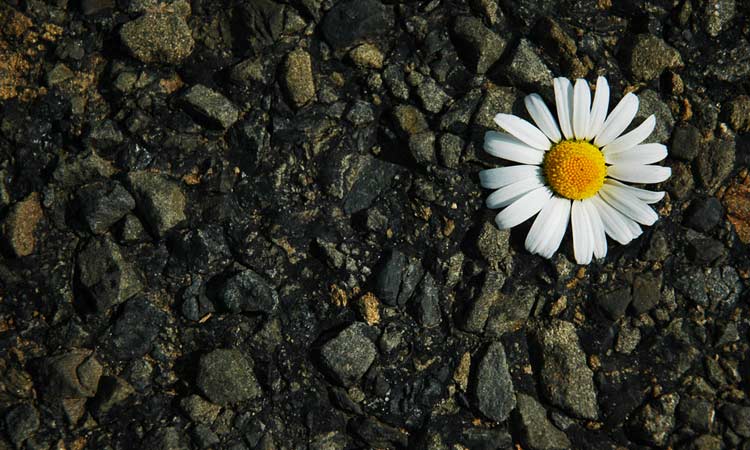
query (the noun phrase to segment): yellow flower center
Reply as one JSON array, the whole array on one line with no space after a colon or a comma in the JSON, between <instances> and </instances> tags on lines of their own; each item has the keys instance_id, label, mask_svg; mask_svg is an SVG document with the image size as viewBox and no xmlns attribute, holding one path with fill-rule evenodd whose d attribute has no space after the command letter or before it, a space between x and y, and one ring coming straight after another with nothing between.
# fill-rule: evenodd
<instances>
[{"instance_id":1,"label":"yellow flower center","mask_svg":"<svg viewBox=\"0 0 750 450\"><path fill-rule=\"evenodd\" d=\"M598 148L587 141L577 140L565 140L554 145L545 155L543 163L543 172L547 182L556 194L569 199L578 200L588 198L597 193L602 186L606 175L606 168L604 156Z\"/></svg>"}]
</instances>

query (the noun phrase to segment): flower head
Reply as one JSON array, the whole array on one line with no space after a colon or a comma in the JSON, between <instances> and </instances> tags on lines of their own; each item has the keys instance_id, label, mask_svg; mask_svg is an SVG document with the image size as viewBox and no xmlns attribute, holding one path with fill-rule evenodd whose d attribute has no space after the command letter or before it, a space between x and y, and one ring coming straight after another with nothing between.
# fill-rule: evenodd
<instances>
[{"instance_id":1,"label":"flower head","mask_svg":"<svg viewBox=\"0 0 750 450\"><path fill-rule=\"evenodd\" d=\"M658 183L670 178L671 168L653 165L667 157L667 147L657 143L643 144L655 127L655 117L651 115L633 130L623 134L638 112L639 100L633 93L627 93L608 115L609 87L605 77L598 77L593 102L587 81L579 78L573 86L567 78L555 78L554 85L557 121L538 93L525 97L525 105L535 125L514 115L498 114L494 120L507 133L491 131L486 133L484 147L488 154L521 164L480 171L482 187L496 190L485 200L488 208L504 208L495 218L498 227L505 229L511 228L537 215L526 239L525 246L528 251L550 259L557 250L571 222L574 253L578 264L589 264L593 257L603 258L607 251L606 235L625 245L642 233L640 225L652 225L659 217L648 205L660 201L665 194L633 187L622 183Z\"/></svg>"}]
</instances>

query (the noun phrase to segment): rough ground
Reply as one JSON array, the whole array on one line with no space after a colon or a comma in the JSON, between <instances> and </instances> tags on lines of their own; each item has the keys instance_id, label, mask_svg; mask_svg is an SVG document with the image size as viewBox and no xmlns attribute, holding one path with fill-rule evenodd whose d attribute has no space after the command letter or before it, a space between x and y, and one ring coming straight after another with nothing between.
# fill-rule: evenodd
<instances>
[{"instance_id":1,"label":"rough ground","mask_svg":"<svg viewBox=\"0 0 750 450\"><path fill-rule=\"evenodd\" d=\"M750 3L742 0L432 0L3 0L0 4L0 434L0 449L451 449L750 449L750 253ZM631 90L641 96L641 117L657 114L655 141L668 143L674 177L662 186L669 194L656 206L662 219L626 248L611 242L608 257L585 268L574 265L569 237L551 262L523 250L528 223L509 233L495 229L476 172L500 163L481 152L482 137L496 112L523 113L523 96L536 91L550 99L552 76L609 78L614 102Z\"/></svg>"}]
</instances>

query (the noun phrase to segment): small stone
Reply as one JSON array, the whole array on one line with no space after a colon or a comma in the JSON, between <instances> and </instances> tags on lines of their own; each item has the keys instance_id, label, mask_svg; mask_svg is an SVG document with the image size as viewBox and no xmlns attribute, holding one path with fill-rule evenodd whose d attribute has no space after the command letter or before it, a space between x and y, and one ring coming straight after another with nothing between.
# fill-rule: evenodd
<instances>
[{"instance_id":1,"label":"small stone","mask_svg":"<svg viewBox=\"0 0 750 450\"><path fill-rule=\"evenodd\" d=\"M679 162L675 162L671 164L672 171L672 175L666 183L666 187L670 194L679 200L685 200L694 188L694 179L690 166L685 163Z\"/></svg>"},{"instance_id":2,"label":"small stone","mask_svg":"<svg viewBox=\"0 0 750 450\"><path fill-rule=\"evenodd\" d=\"M716 197L704 197L692 201L684 216L684 224L696 230L704 233L710 231L720 223L724 214L723 208L721 203Z\"/></svg>"},{"instance_id":3,"label":"small stone","mask_svg":"<svg viewBox=\"0 0 750 450\"><path fill-rule=\"evenodd\" d=\"M407 136L419 133L428 129L428 125L422 113L416 108L410 105L397 105L394 109L393 113L400 131Z\"/></svg>"},{"instance_id":4,"label":"small stone","mask_svg":"<svg viewBox=\"0 0 750 450\"><path fill-rule=\"evenodd\" d=\"M440 129L457 135L464 135L469 128L473 125L473 118L482 96L481 90L477 89L473 89L456 101L452 103L450 107L441 117L439 125Z\"/></svg>"},{"instance_id":5,"label":"small stone","mask_svg":"<svg viewBox=\"0 0 750 450\"><path fill-rule=\"evenodd\" d=\"M144 356L150 352L156 337L166 322L166 314L144 298L138 297L126 302L121 313L115 322L111 330L111 340L107 343L111 346L113 355L120 360L128 360Z\"/></svg>"},{"instance_id":6,"label":"small stone","mask_svg":"<svg viewBox=\"0 0 750 450\"><path fill-rule=\"evenodd\" d=\"M726 104L725 115L731 127L738 133L742 133L750 131L750 96L745 95L741 95Z\"/></svg>"},{"instance_id":7,"label":"small stone","mask_svg":"<svg viewBox=\"0 0 750 450\"><path fill-rule=\"evenodd\" d=\"M416 304L416 319L419 324L426 328L433 328L438 326L441 321L441 311L439 301L439 294L438 287L432 275L428 272L424 276L418 286L412 301Z\"/></svg>"},{"instance_id":8,"label":"small stone","mask_svg":"<svg viewBox=\"0 0 750 450\"><path fill-rule=\"evenodd\" d=\"M127 179L131 191L136 199L136 204L154 233L160 238L170 230L182 222L187 220L185 213L186 204L187 200L178 183L161 174L145 171L129 172Z\"/></svg>"},{"instance_id":9,"label":"small stone","mask_svg":"<svg viewBox=\"0 0 750 450\"><path fill-rule=\"evenodd\" d=\"M354 433L366 443L368 448L386 449L387 448L407 448L409 441L407 433L403 430L385 424L374 418L368 417L359 419L355 419L349 423Z\"/></svg>"},{"instance_id":10,"label":"small stone","mask_svg":"<svg viewBox=\"0 0 750 450\"><path fill-rule=\"evenodd\" d=\"M263 394L253 371L253 362L241 352L235 349L217 349L202 356L198 368L197 385L211 402L221 405L233 404L256 398Z\"/></svg>"},{"instance_id":11,"label":"small stone","mask_svg":"<svg viewBox=\"0 0 750 450\"><path fill-rule=\"evenodd\" d=\"M233 313L244 312L260 312L268 314L275 312L279 302L278 292L264 279L252 270L248 269L233 276L225 282L219 294L219 300L223 308Z\"/></svg>"},{"instance_id":12,"label":"small stone","mask_svg":"<svg viewBox=\"0 0 750 450\"><path fill-rule=\"evenodd\" d=\"M180 401L180 405L185 412L190 418L194 422L202 424L211 425L217 418L221 410L220 406L207 401L198 395L194 394L184 398Z\"/></svg>"},{"instance_id":13,"label":"small stone","mask_svg":"<svg viewBox=\"0 0 750 450\"><path fill-rule=\"evenodd\" d=\"M27 403L22 403L8 410L4 419L6 431L11 441L18 449L22 448L22 444L36 432L40 425L40 420L38 411L31 405Z\"/></svg>"},{"instance_id":14,"label":"small stone","mask_svg":"<svg viewBox=\"0 0 750 450\"><path fill-rule=\"evenodd\" d=\"M117 417L117 413L121 411L121 406L128 398L132 396L135 392L131 385L121 378L110 376L105 376L101 378L99 389L96 396L91 402L91 408L92 412L100 421L112 412L112 417Z\"/></svg>"},{"instance_id":15,"label":"small stone","mask_svg":"<svg viewBox=\"0 0 750 450\"><path fill-rule=\"evenodd\" d=\"M535 341L540 348L541 366L540 375L542 392L552 404L561 408L580 418L595 419L599 416L598 411L596 391L593 381L593 373L586 363L586 356L581 347L573 324L562 320L554 320L548 325L539 327L535 335Z\"/></svg>"},{"instance_id":16,"label":"small stone","mask_svg":"<svg viewBox=\"0 0 750 450\"><path fill-rule=\"evenodd\" d=\"M88 227L94 234L103 234L116 222L135 208L135 201L128 191L117 181L107 181L105 182L97 182L83 186L77 191L77 199L80 206L81 216Z\"/></svg>"},{"instance_id":17,"label":"small stone","mask_svg":"<svg viewBox=\"0 0 750 450\"><path fill-rule=\"evenodd\" d=\"M105 312L114 305L121 303L140 292L142 288L140 278L130 263L126 262L117 245L106 237L94 238L86 243L77 256L78 275L81 285L89 295L95 306L97 311L101 313Z\"/></svg>"},{"instance_id":18,"label":"small stone","mask_svg":"<svg viewBox=\"0 0 750 450\"><path fill-rule=\"evenodd\" d=\"M368 292L359 299L357 305L361 316L369 326L377 325L380 321L380 303L377 298L373 294Z\"/></svg>"},{"instance_id":19,"label":"small stone","mask_svg":"<svg viewBox=\"0 0 750 450\"><path fill-rule=\"evenodd\" d=\"M16 256L21 257L30 255L34 252L36 245L35 231L43 217L43 212L37 193L32 193L27 198L20 202L16 203L6 217L3 223L3 233L8 244Z\"/></svg>"},{"instance_id":20,"label":"small stone","mask_svg":"<svg viewBox=\"0 0 750 450\"><path fill-rule=\"evenodd\" d=\"M69 352L56 356L47 357L42 361L39 379L42 385L40 390L44 393L45 399L50 401L71 398L93 397L96 393L103 368L94 356L92 350L76 349Z\"/></svg>"},{"instance_id":21,"label":"small stone","mask_svg":"<svg viewBox=\"0 0 750 450\"><path fill-rule=\"evenodd\" d=\"M705 432L710 431L714 423L715 417L715 410L712 402L699 398L686 397L681 398L677 412L679 419L689 425L694 431Z\"/></svg>"},{"instance_id":22,"label":"small stone","mask_svg":"<svg viewBox=\"0 0 750 450\"><path fill-rule=\"evenodd\" d=\"M680 400L680 396L676 393L662 395L662 396L650 403L648 403L635 413L629 423L629 427L633 435L640 441L646 444L660 447L666 444L676 424L675 413L676 407Z\"/></svg>"},{"instance_id":23,"label":"small stone","mask_svg":"<svg viewBox=\"0 0 750 450\"><path fill-rule=\"evenodd\" d=\"M338 168L335 175L335 183L341 182L342 187L348 188L343 196L344 201L343 208L344 212L350 215L368 208L379 195L390 186L394 178L401 170L399 166L368 155L358 155L352 159L346 158Z\"/></svg>"},{"instance_id":24,"label":"small stone","mask_svg":"<svg viewBox=\"0 0 750 450\"><path fill-rule=\"evenodd\" d=\"M735 142L732 140L717 139L710 143L706 150L700 153L696 161L696 166L698 178L703 186L710 191L716 190L724 181L734 169L735 157Z\"/></svg>"},{"instance_id":25,"label":"small stone","mask_svg":"<svg viewBox=\"0 0 750 450\"><path fill-rule=\"evenodd\" d=\"M356 126L360 126L372 123L375 119L375 109L371 103L359 100L357 100L352 106L346 116L351 123Z\"/></svg>"},{"instance_id":26,"label":"small stone","mask_svg":"<svg viewBox=\"0 0 750 450\"><path fill-rule=\"evenodd\" d=\"M376 45L369 43L364 43L350 50L349 56L356 65L363 68L381 69L383 67L384 55Z\"/></svg>"},{"instance_id":27,"label":"small stone","mask_svg":"<svg viewBox=\"0 0 750 450\"><path fill-rule=\"evenodd\" d=\"M155 63L178 64L192 53L195 43L192 36L192 32L184 18L176 14L148 13L123 25L120 32L120 37L123 43L133 56L145 63Z\"/></svg>"},{"instance_id":28,"label":"small stone","mask_svg":"<svg viewBox=\"0 0 750 450\"><path fill-rule=\"evenodd\" d=\"M728 403L719 409L722 416L729 424L734 431L734 432L743 437L750 438L750 407L737 405L737 404Z\"/></svg>"},{"instance_id":29,"label":"small stone","mask_svg":"<svg viewBox=\"0 0 750 450\"><path fill-rule=\"evenodd\" d=\"M182 97L182 101L188 110L199 118L214 127L222 129L226 129L232 126L239 118L239 112L236 106L229 101L226 97L221 94L202 85L198 84L189 88Z\"/></svg>"},{"instance_id":30,"label":"small stone","mask_svg":"<svg viewBox=\"0 0 750 450\"><path fill-rule=\"evenodd\" d=\"M637 124L647 119L650 115L654 115L656 119L656 125L654 130L648 138L646 142L653 142L666 143L672 134L673 129L675 124L675 120L669 107L661 98L659 94L655 91L647 88L638 94L639 102L639 107L633 123Z\"/></svg>"},{"instance_id":31,"label":"small stone","mask_svg":"<svg viewBox=\"0 0 750 450\"><path fill-rule=\"evenodd\" d=\"M349 47L353 45L376 37L393 28L395 19L392 9L376 0L346 0L337 3L327 12L322 22L322 31L325 38L334 48L339 49Z\"/></svg>"},{"instance_id":32,"label":"small stone","mask_svg":"<svg viewBox=\"0 0 750 450\"><path fill-rule=\"evenodd\" d=\"M521 39L518 45L510 57L509 63L504 66L504 73L511 81L515 85L522 87L534 89L544 89L552 84L552 73L538 55L533 45L527 39Z\"/></svg>"},{"instance_id":33,"label":"small stone","mask_svg":"<svg viewBox=\"0 0 750 450\"><path fill-rule=\"evenodd\" d=\"M618 320L625 315L625 313L631 301L631 292L629 288L621 288L616 290L601 294L597 296L599 306L611 320Z\"/></svg>"},{"instance_id":34,"label":"small stone","mask_svg":"<svg viewBox=\"0 0 750 450\"><path fill-rule=\"evenodd\" d=\"M474 17L461 16L456 19L452 28L454 37L459 55L463 58L468 68L478 74L482 74L488 71L501 56L507 44L505 40L483 25L481 20Z\"/></svg>"},{"instance_id":35,"label":"small stone","mask_svg":"<svg viewBox=\"0 0 750 450\"><path fill-rule=\"evenodd\" d=\"M486 277L482 285L480 292L468 308L460 325L463 330L474 333L481 333L483 332L491 311L496 303L501 299L501 291L506 279L504 272L492 271L487 273Z\"/></svg>"},{"instance_id":36,"label":"small stone","mask_svg":"<svg viewBox=\"0 0 750 450\"><path fill-rule=\"evenodd\" d=\"M498 229L495 225L486 220L483 224L476 243L478 251L491 267L497 268L503 262L509 259L509 247L510 231Z\"/></svg>"},{"instance_id":37,"label":"small stone","mask_svg":"<svg viewBox=\"0 0 750 450\"><path fill-rule=\"evenodd\" d=\"M183 450L192 448L185 442L186 438L184 431L180 428L173 426L157 429L144 439L144 448L147 448L155 450Z\"/></svg>"},{"instance_id":38,"label":"small stone","mask_svg":"<svg viewBox=\"0 0 750 450\"><path fill-rule=\"evenodd\" d=\"M123 142L124 138L123 134L111 120L106 120L94 124L88 134L85 142L87 147L93 151L113 148L119 145Z\"/></svg>"},{"instance_id":39,"label":"small stone","mask_svg":"<svg viewBox=\"0 0 750 450\"><path fill-rule=\"evenodd\" d=\"M398 305L399 293L402 282L402 278L407 262L406 258L402 253L394 249L390 249L384 256L377 274L375 282L375 294L381 301L388 305L394 306Z\"/></svg>"},{"instance_id":40,"label":"small stone","mask_svg":"<svg viewBox=\"0 0 750 450\"><path fill-rule=\"evenodd\" d=\"M656 306L660 299L662 279L661 272L657 275L649 274L641 274L636 276L633 284L632 297L632 306L639 315L650 310Z\"/></svg>"},{"instance_id":41,"label":"small stone","mask_svg":"<svg viewBox=\"0 0 750 450\"><path fill-rule=\"evenodd\" d=\"M435 163L435 134L429 131L419 133L409 136L409 149L412 156L417 163L421 165L427 165Z\"/></svg>"},{"instance_id":42,"label":"small stone","mask_svg":"<svg viewBox=\"0 0 750 450\"><path fill-rule=\"evenodd\" d=\"M672 140L669 149L669 153L670 157L679 159L690 162L701 152L702 146L702 137L700 131L695 127L689 124L685 124L676 127L672 135Z\"/></svg>"},{"instance_id":43,"label":"small stone","mask_svg":"<svg viewBox=\"0 0 750 450\"><path fill-rule=\"evenodd\" d=\"M682 58L678 51L656 36L649 34L642 34L637 36L628 56L626 63L630 71L635 78L639 80L648 81L655 79L666 69L676 69L683 66Z\"/></svg>"},{"instance_id":44,"label":"small stone","mask_svg":"<svg viewBox=\"0 0 750 450\"><path fill-rule=\"evenodd\" d=\"M750 243L750 178L745 178L745 181L736 180L729 186L722 197L722 201L727 211L727 217L729 221L733 226L740 240L745 244Z\"/></svg>"},{"instance_id":45,"label":"small stone","mask_svg":"<svg viewBox=\"0 0 750 450\"><path fill-rule=\"evenodd\" d=\"M450 99L450 98L440 86L431 78L426 78L416 89L416 94L425 110L432 113L439 113Z\"/></svg>"},{"instance_id":46,"label":"small stone","mask_svg":"<svg viewBox=\"0 0 750 450\"><path fill-rule=\"evenodd\" d=\"M392 95L397 98L403 100L407 100L409 97L409 88L405 81L403 70L398 65L392 64L387 66L383 72L383 77Z\"/></svg>"},{"instance_id":47,"label":"small stone","mask_svg":"<svg viewBox=\"0 0 750 450\"><path fill-rule=\"evenodd\" d=\"M191 437L197 446L201 449L215 448L222 441L217 434L213 432L209 426L200 423L194 427L191 432Z\"/></svg>"},{"instance_id":48,"label":"small stone","mask_svg":"<svg viewBox=\"0 0 750 450\"><path fill-rule=\"evenodd\" d=\"M367 334L368 326L363 323L354 323L339 333L336 337L324 344L321 350L322 363L340 385L347 387L355 385L371 366L377 355L377 349Z\"/></svg>"},{"instance_id":49,"label":"small stone","mask_svg":"<svg viewBox=\"0 0 750 450\"><path fill-rule=\"evenodd\" d=\"M641 334L638 328L631 325L626 321L620 328L615 346L615 350L616 352L628 355L632 353L640 342L641 338Z\"/></svg>"},{"instance_id":50,"label":"small stone","mask_svg":"<svg viewBox=\"0 0 750 450\"><path fill-rule=\"evenodd\" d=\"M454 134L449 133L445 133L440 136L438 150L439 161L447 168L455 169L459 166L460 160L465 143L463 139Z\"/></svg>"},{"instance_id":51,"label":"small stone","mask_svg":"<svg viewBox=\"0 0 750 450\"><path fill-rule=\"evenodd\" d=\"M707 0L704 4L701 18L708 35L715 38L723 31L727 29L734 18L736 10L736 5L735 0Z\"/></svg>"},{"instance_id":52,"label":"small stone","mask_svg":"<svg viewBox=\"0 0 750 450\"><path fill-rule=\"evenodd\" d=\"M62 63L58 63L51 69L47 73L46 79L47 85L51 87L58 86L63 83L75 77L75 73L68 67Z\"/></svg>"},{"instance_id":53,"label":"small stone","mask_svg":"<svg viewBox=\"0 0 750 450\"><path fill-rule=\"evenodd\" d=\"M303 49L296 49L288 54L285 61L283 70L284 84L287 93L291 101L296 108L300 108L310 102L316 95L315 81L313 75L311 58L309 53Z\"/></svg>"},{"instance_id":54,"label":"small stone","mask_svg":"<svg viewBox=\"0 0 750 450\"><path fill-rule=\"evenodd\" d=\"M516 405L513 383L509 371L504 348L500 342L493 342L488 348L476 368L476 382L473 393L477 403L477 409L486 417L497 422L502 422L506 420Z\"/></svg>"},{"instance_id":55,"label":"small stone","mask_svg":"<svg viewBox=\"0 0 750 450\"><path fill-rule=\"evenodd\" d=\"M537 297L538 290L529 286L523 286L508 294L500 293L499 300L495 301L484 328L486 335L493 337L498 338L507 333L514 332L522 328L525 324L530 314Z\"/></svg>"},{"instance_id":56,"label":"small stone","mask_svg":"<svg viewBox=\"0 0 750 450\"><path fill-rule=\"evenodd\" d=\"M521 431L521 441L526 449L533 450L561 450L571 448L571 444L566 435L552 424L547 417L547 412L543 406L534 398L525 394L520 393L516 394L517 404L514 417L518 427Z\"/></svg>"},{"instance_id":57,"label":"small stone","mask_svg":"<svg viewBox=\"0 0 750 450\"><path fill-rule=\"evenodd\" d=\"M724 447L721 438L716 436L706 435L702 435L692 440L688 443L687 450L722 450ZM747 450L747 446L746 448L742 450Z\"/></svg>"}]
</instances>

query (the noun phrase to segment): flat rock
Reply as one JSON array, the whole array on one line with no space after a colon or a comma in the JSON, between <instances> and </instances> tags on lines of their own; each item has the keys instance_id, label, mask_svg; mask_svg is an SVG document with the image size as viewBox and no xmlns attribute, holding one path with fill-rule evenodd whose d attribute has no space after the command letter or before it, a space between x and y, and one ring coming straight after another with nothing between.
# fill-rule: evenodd
<instances>
[{"instance_id":1,"label":"flat rock","mask_svg":"<svg viewBox=\"0 0 750 450\"><path fill-rule=\"evenodd\" d=\"M321 350L322 362L326 369L331 373L338 383L346 387L356 384L371 366L377 355L377 350L375 345L367 334L368 325L361 323L354 323L339 333L336 337L324 344Z\"/></svg>"},{"instance_id":2,"label":"flat rock","mask_svg":"<svg viewBox=\"0 0 750 450\"><path fill-rule=\"evenodd\" d=\"M454 21L452 29L455 42L460 55L471 70L478 74L484 74L500 58L507 44L505 40L484 25L482 21L474 17L460 16Z\"/></svg>"},{"instance_id":3,"label":"flat rock","mask_svg":"<svg viewBox=\"0 0 750 450\"><path fill-rule=\"evenodd\" d=\"M217 404L224 405L242 402L260 396L262 392L254 374L252 361L237 349L218 349L201 356L198 370L197 385L210 401Z\"/></svg>"},{"instance_id":4,"label":"flat rock","mask_svg":"<svg viewBox=\"0 0 750 450\"><path fill-rule=\"evenodd\" d=\"M547 417L547 411L537 400L530 396L519 392L516 396L517 400L517 405L514 417L518 427L521 431L521 440L525 447L531 450L561 450L571 448L571 444L565 433L555 427Z\"/></svg>"},{"instance_id":5,"label":"flat rock","mask_svg":"<svg viewBox=\"0 0 750 450\"><path fill-rule=\"evenodd\" d=\"M547 90L552 84L552 74L545 64L539 56L533 44L525 39L521 39L519 43L512 53L508 64L503 67L503 72L511 81L515 85L531 89L542 90Z\"/></svg>"},{"instance_id":6,"label":"flat rock","mask_svg":"<svg viewBox=\"0 0 750 450\"><path fill-rule=\"evenodd\" d=\"M239 118L239 109L223 95L203 85L198 84L191 87L183 94L182 101L189 111L208 124L221 129L226 129L232 126Z\"/></svg>"},{"instance_id":7,"label":"flat rock","mask_svg":"<svg viewBox=\"0 0 750 450\"><path fill-rule=\"evenodd\" d=\"M75 349L66 353L45 358L41 361L39 377L40 384L39 388L44 394L45 399L51 401L69 398L81 398L92 397L96 394L99 382L103 369L91 350L83 349Z\"/></svg>"},{"instance_id":8,"label":"flat rock","mask_svg":"<svg viewBox=\"0 0 750 450\"><path fill-rule=\"evenodd\" d=\"M84 290L88 293L98 312L103 313L113 306L123 302L142 290L142 284L139 276L131 264L126 261L121 253L119 246L106 237L98 237L91 240L83 246L77 257L78 276Z\"/></svg>"},{"instance_id":9,"label":"flat rock","mask_svg":"<svg viewBox=\"0 0 750 450\"><path fill-rule=\"evenodd\" d=\"M165 324L167 315L142 296L126 301L120 314L116 319L111 330L111 338L110 343L113 355L119 360L128 360L146 355L151 350L154 340Z\"/></svg>"},{"instance_id":10,"label":"flat rock","mask_svg":"<svg viewBox=\"0 0 750 450\"><path fill-rule=\"evenodd\" d=\"M682 58L678 51L659 38L651 34L641 34L636 37L627 59L626 64L633 76L637 79L645 81L649 81L655 79L666 69L675 69L683 65Z\"/></svg>"},{"instance_id":11,"label":"flat rock","mask_svg":"<svg viewBox=\"0 0 750 450\"><path fill-rule=\"evenodd\" d=\"M131 191L135 196L138 209L143 215L151 229L159 238L174 227L186 220L185 210L187 201L186 197L178 183L163 175L145 171L137 171L128 174L127 179Z\"/></svg>"},{"instance_id":12,"label":"flat rock","mask_svg":"<svg viewBox=\"0 0 750 450\"><path fill-rule=\"evenodd\" d=\"M145 63L154 63L177 64L187 57L192 53L195 43L193 39L191 30L184 18L176 14L160 13L148 13L125 24L120 31L120 38L125 46L134 57Z\"/></svg>"},{"instance_id":13,"label":"flat rock","mask_svg":"<svg viewBox=\"0 0 750 450\"><path fill-rule=\"evenodd\" d=\"M504 348L500 342L494 342L489 346L476 367L476 380L473 392L477 405L477 409L486 417L497 422L502 422L506 420L516 405L516 399Z\"/></svg>"},{"instance_id":14,"label":"flat rock","mask_svg":"<svg viewBox=\"0 0 750 450\"><path fill-rule=\"evenodd\" d=\"M554 320L548 325L542 325L538 327L535 336L535 340L541 352L540 356L541 362L540 373L541 389L543 393L552 404L565 410L577 417L595 420L598 416L597 395L593 380L593 373L586 363L586 356L581 348L575 327L572 323L560 320Z\"/></svg>"},{"instance_id":15,"label":"flat rock","mask_svg":"<svg viewBox=\"0 0 750 450\"><path fill-rule=\"evenodd\" d=\"M661 446L665 445L676 424L675 411L681 397L676 393L671 393L663 395L657 399L645 405L639 410L635 414L629 422L629 426L634 436L640 441L650 445Z\"/></svg>"},{"instance_id":16,"label":"flat rock","mask_svg":"<svg viewBox=\"0 0 750 450\"><path fill-rule=\"evenodd\" d=\"M278 292L262 277L253 271L249 269L237 274L229 278L222 287L219 294L219 299L223 308L231 312L260 312L268 314L273 313L276 309L279 302Z\"/></svg>"}]
</instances>

